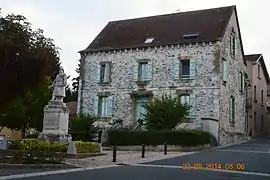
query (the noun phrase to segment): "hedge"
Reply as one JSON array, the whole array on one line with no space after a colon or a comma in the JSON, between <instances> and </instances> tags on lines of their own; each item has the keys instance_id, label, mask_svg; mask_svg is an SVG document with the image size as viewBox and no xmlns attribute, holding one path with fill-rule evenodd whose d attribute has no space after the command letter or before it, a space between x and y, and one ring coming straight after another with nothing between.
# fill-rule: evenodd
<instances>
[{"instance_id":1,"label":"hedge","mask_svg":"<svg viewBox=\"0 0 270 180\"><path fill-rule=\"evenodd\" d=\"M63 152L63 153L67 152L68 147L68 143L58 143L56 142L52 143L35 139L19 139L15 140L11 140L11 142L9 146L10 149L20 150L33 151L37 151L56 152ZM99 151L99 147L97 143L91 142L87 142L77 141L76 140L75 145L76 143L77 153L92 153L97 152Z\"/></svg>"},{"instance_id":2,"label":"hedge","mask_svg":"<svg viewBox=\"0 0 270 180\"><path fill-rule=\"evenodd\" d=\"M211 143L213 136L209 133L204 131L196 130L192 130L170 131L139 131L117 130L111 130L109 131L108 132L108 145L143 145L141 144L150 145L161 145L165 143L165 142L169 145L179 145L184 147L188 147L207 144Z\"/></svg>"}]
</instances>

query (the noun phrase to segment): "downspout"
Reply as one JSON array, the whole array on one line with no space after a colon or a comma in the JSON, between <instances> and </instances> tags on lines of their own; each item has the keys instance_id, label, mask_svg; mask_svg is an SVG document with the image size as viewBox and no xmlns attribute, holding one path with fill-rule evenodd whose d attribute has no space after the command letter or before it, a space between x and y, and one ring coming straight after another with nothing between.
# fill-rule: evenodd
<instances>
[{"instance_id":1,"label":"downspout","mask_svg":"<svg viewBox=\"0 0 270 180\"><path fill-rule=\"evenodd\" d=\"M85 73L84 72L85 61L85 57L81 52L80 67L80 72L79 85L78 100L78 104L77 113L82 113L83 107L82 108L83 100L83 91L85 82L84 80L85 76L84 78Z\"/></svg>"}]
</instances>

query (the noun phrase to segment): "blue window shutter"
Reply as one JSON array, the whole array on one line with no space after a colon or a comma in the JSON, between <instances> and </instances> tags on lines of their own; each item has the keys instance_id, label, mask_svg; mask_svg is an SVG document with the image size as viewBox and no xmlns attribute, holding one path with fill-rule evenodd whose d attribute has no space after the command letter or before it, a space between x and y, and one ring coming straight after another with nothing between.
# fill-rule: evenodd
<instances>
[{"instance_id":1,"label":"blue window shutter","mask_svg":"<svg viewBox=\"0 0 270 180\"><path fill-rule=\"evenodd\" d=\"M100 83L100 67L101 67L99 63L96 68L96 83Z\"/></svg>"},{"instance_id":2,"label":"blue window shutter","mask_svg":"<svg viewBox=\"0 0 270 180\"><path fill-rule=\"evenodd\" d=\"M138 79L138 64L139 66L138 62L135 62L133 66L133 81L137 81Z\"/></svg>"},{"instance_id":3,"label":"blue window shutter","mask_svg":"<svg viewBox=\"0 0 270 180\"><path fill-rule=\"evenodd\" d=\"M190 79L194 79L196 75L196 61L192 59L190 59Z\"/></svg>"},{"instance_id":4,"label":"blue window shutter","mask_svg":"<svg viewBox=\"0 0 270 180\"><path fill-rule=\"evenodd\" d=\"M242 90L244 93L245 89L245 75L246 74L242 73Z\"/></svg>"},{"instance_id":5,"label":"blue window shutter","mask_svg":"<svg viewBox=\"0 0 270 180\"><path fill-rule=\"evenodd\" d=\"M173 79L175 80L179 80L179 74L180 60L176 59L174 59L173 64Z\"/></svg>"},{"instance_id":6,"label":"blue window shutter","mask_svg":"<svg viewBox=\"0 0 270 180\"><path fill-rule=\"evenodd\" d=\"M99 96L96 94L94 98L93 106L94 110L94 115L97 116L98 116L98 108L99 102L98 104L99 100Z\"/></svg>"},{"instance_id":7,"label":"blue window shutter","mask_svg":"<svg viewBox=\"0 0 270 180\"><path fill-rule=\"evenodd\" d=\"M149 61L147 65L147 80L150 80L148 81L152 80L153 73L152 72L153 66L152 61Z\"/></svg>"},{"instance_id":8,"label":"blue window shutter","mask_svg":"<svg viewBox=\"0 0 270 180\"><path fill-rule=\"evenodd\" d=\"M240 71L238 74L238 86L240 93L242 89L242 74Z\"/></svg>"},{"instance_id":9,"label":"blue window shutter","mask_svg":"<svg viewBox=\"0 0 270 180\"><path fill-rule=\"evenodd\" d=\"M112 112L113 100L113 96L109 96L108 98L107 109L107 116L112 116Z\"/></svg>"},{"instance_id":10,"label":"blue window shutter","mask_svg":"<svg viewBox=\"0 0 270 180\"><path fill-rule=\"evenodd\" d=\"M195 116L196 114L196 95L195 94L191 94L189 98L190 104L190 111L189 115L191 116Z\"/></svg>"},{"instance_id":11,"label":"blue window shutter","mask_svg":"<svg viewBox=\"0 0 270 180\"><path fill-rule=\"evenodd\" d=\"M223 81L228 81L228 61L224 59L223 62Z\"/></svg>"}]
</instances>

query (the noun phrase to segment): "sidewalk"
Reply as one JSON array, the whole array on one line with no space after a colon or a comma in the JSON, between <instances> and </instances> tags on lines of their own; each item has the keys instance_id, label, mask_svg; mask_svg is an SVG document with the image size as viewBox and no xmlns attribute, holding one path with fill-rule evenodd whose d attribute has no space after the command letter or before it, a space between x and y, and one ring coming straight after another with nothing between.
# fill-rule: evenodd
<instances>
[{"instance_id":1,"label":"sidewalk","mask_svg":"<svg viewBox=\"0 0 270 180\"><path fill-rule=\"evenodd\" d=\"M87 158L81 159L65 159L63 162L70 165L74 165L80 167L92 167L92 168L96 167L112 165L123 164L129 164L140 163L157 160L171 158L179 156L191 154L196 153L194 152L170 152L169 151L167 155L164 155L164 152L155 152L149 151L151 152L145 152L145 158L141 158L141 152L137 151L117 151L116 160L116 162L112 162L113 158L113 156L112 151L102 151L107 154L106 155Z\"/></svg>"}]
</instances>

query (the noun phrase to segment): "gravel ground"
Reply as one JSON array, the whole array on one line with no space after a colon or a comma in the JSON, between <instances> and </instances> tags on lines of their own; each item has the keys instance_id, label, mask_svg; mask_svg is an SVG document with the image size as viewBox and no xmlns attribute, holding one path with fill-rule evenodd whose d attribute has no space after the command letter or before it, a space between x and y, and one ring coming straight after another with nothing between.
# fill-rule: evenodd
<instances>
[{"instance_id":1,"label":"gravel ground","mask_svg":"<svg viewBox=\"0 0 270 180\"><path fill-rule=\"evenodd\" d=\"M63 161L67 164L69 164L81 167L96 167L110 165L119 164L121 163L126 164L130 164L139 163L157 160L168 158L170 158L193 153L191 152L170 152L166 155L165 156L163 152L145 152L145 158L141 158L141 152L135 151L118 151L117 154L116 158L116 162L112 162L113 157L112 152L113 151L102 151L108 155L106 155L93 157L81 159L66 159Z\"/></svg>"}]
</instances>

